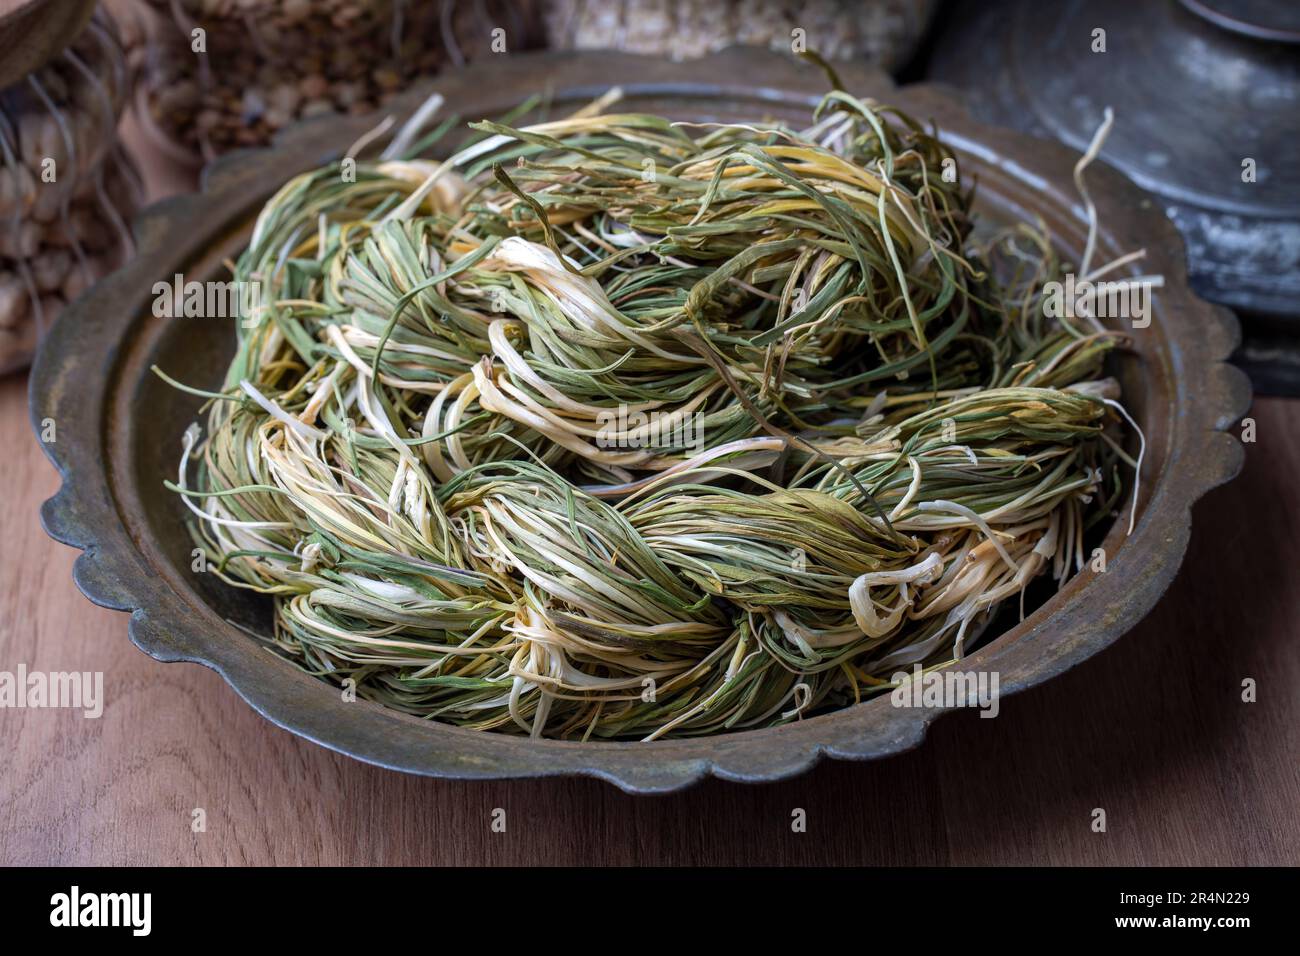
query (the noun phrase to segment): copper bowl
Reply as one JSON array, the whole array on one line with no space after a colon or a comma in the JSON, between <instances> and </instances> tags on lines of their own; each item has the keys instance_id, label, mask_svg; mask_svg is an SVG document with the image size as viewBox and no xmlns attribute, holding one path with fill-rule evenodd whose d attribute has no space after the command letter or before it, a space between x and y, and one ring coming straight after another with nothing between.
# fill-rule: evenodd
<instances>
[{"instance_id":1,"label":"copper bowl","mask_svg":"<svg viewBox=\"0 0 1300 956\"><path fill-rule=\"evenodd\" d=\"M207 172L201 193L175 198L144 211L137 223L139 256L64 312L47 338L30 380L33 425L55 419L58 441L45 446L64 480L41 514L48 534L84 551L75 564L75 582L94 603L131 612L129 635L140 648L161 661L194 661L216 669L260 714L295 733L363 761L403 771L450 778L494 778L581 774L603 778L632 793L679 789L709 774L741 781L771 781L801 772L824 756L869 760L915 747L942 709L894 708L887 696L780 727L707 738L640 742L563 742L472 731L412 717L364 701L344 702L336 687L313 678L269 651L241 628L267 629L269 608L207 575L193 573L183 509L161 481L174 470L181 436L200 403L175 392L148 371L152 363L200 387L219 382L234 346L227 323L153 317L152 285L180 273L188 279L211 278L246 239L261 202L287 177L340 156L372 120L330 118L288 129L270 149L228 156ZM1118 521L1102 542L1109 559L1105 573L1084 572L1027 616L968 655L964 669L998 671L1002 694L1014 693L1057 675L1108 646L1149 611L1174 577L1188 542L1192 502L1240 470L1240 442L1224 432L1250 404L1246 378L1225 362L1239 336L1232 314L1197 298L1188 290L1182 240L1155 203L1117 172L1098 164L1088 171L1102 223L1097 262L1143 246L1149 253L1142 270L1165 275L1149 327L1135 332L1133 351L1117 365L1127 405L1148 436L1136 530L1129 536ZM433 88L447 96L446 111L470 119L502 111L530 94L550 89L556 104L586 101L621 80L630 107L693 120L805 119L827 86L817 70L771 53L734 49L692 64L606 53L528 55L445 75L394 105L394 113L409 111ZM897 105L923 120L933 120L958 154L963 176L976 178L979 210L990 219L1041 217L1064 252L1078 256L1087 231L1070 172L1078 156L1067 147L974 123L951 93L933 85L895 89L882 73L850 66L841 72L847 89Z\"/></svg>"}]
</instances>

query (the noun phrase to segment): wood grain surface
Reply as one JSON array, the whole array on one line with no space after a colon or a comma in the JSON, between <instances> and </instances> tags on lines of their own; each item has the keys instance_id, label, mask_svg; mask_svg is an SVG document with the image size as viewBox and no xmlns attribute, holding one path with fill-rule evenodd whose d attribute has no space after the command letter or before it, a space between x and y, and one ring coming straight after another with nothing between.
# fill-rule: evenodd
<instances>
[{"instance_id":1,"label":"wood grain surface","mask_svg":"<svg viewBox=\"0 0 1300 956\"><path fill-rule=\"evenodd\" d=\"M1044 686L1004 700L997 720L958 712L937 722L924 746L908 754L869 764L825 763L799 779L760 787L709 781L674 797L632 798L596 780L456 783L406 777L355 762L293 737L255 715L215 673L196 665L155 663L128 642L125 615L94 607L77 592L70 575L75 552L45 537L37 509L58 483L27 423L24 378L0 380L0 670L103 671L106 703L101 719L86 719L77 711L0 709L0 864L831 864L1300 864L1300 595L1296 571L1300 561L1300 402L1260 399L1253 411L1258 431L1241 478L1205 498L1196 509L1192 545L1181 574L1156 611L1114 647ZM1243 703L1240 686L1247 676L1258 681L1258 702ZM1093 808L1107 811L1107 832L1092 832ZM794 809L806 811L807 832L791 832ZM193 809L206 812L207 831L191 832ZM494 809L505 809L505 833L490 828Z\"/></svg>"}]
</instances>

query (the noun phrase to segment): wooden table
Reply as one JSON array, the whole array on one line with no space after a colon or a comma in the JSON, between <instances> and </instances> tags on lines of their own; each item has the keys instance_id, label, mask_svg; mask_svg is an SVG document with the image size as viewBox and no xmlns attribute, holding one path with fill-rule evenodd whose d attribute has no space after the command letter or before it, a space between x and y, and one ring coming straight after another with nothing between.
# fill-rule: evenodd
<instances>
[{"instance_id":1,"label":"wooden table","mask_svg":"<svg viewBox=\"0 0 1300 956\"><path fill-rule=\"evenodd\" d=\"M4 495L0 503L0 669L104 671L107 704L97 721L72 711L0 709L0 864L1295 864L1300 861L1300 598L1296 570L1300 561L1300 402L1259 399L1253 411L1259 430L1241 477L1199 503L1191 548L1178 581L1148 619L1111 649L1044 686L1005 700L998 720L963 711L941 719L918 751L872 764L825 763L801 778L762 788L710 781L678 796L634 799L599 781L453 783L406 777L332 754L270 725L239 700L217 674L199 666L157 664L129 644L125 616L91 606L71 583L73 551L45 537L36 512L58 483L27 423L24 378L0 380L0 442ZM1258 702L1243 703L1240 684L1249 676L1258 682ZM807 833L791 832L793 809L807 811ZM1092 810L1106 809L1108 832L1092 832ZM506 833L491 831L493 809L506 809ZM207 832L190 829L195 807L206 810Z\"/></svg>"}]
</instances>

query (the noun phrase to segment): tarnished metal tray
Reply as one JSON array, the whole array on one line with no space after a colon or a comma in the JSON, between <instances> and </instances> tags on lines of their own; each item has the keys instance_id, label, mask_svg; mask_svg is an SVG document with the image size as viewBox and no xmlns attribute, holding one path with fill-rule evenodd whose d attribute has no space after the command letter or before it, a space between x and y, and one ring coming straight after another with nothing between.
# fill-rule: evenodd
<instances>
[{"instance_id":1,"label":"tarnished metal tray","mask_svg":"<svg viewBox=\"0 0 1300 956\"><path fill-rule=\"evenodd\" d=\"M634 792L672 791L709 774L744 781L774 780L803 771L821 758L871 759L915 747L940 710L896 708L887 697L778 728L703 739L640 743L556 742L477 732L408 717L367 702L344 702L336 689L273 654L241 628L266 629L267 607L193 571L183 509L161 482L174 469L182 433L200 402L175 392L148 371L154 363L196 386L216 385L234 348L228 322L153 317L153 285L181 273L189 280L219 276L221 260L244 243L259 205L289 176L340 155L373 121L351 118L309 122L286 133L272 149L229 156L207 173L202 193L168 200L144 212L137 223L139 256L64 312L51 331L30 380L33 424L55 419L58 441L45 447L63 477L62 488L42 509L50 535L84 551L74 566L77 585L98 605L130 611L131 640L158 660L199 662L218 670L243 698L274 723L330 748L385 767L434 776L472 778L591 774ZM1182 241L1155 204L1117 172L1097 164L1087 174L1103 225L1096 262L1145 246L1144 271L1164 274L1150 326L1135 333L1133 351L1118 367L1127 404L1145 430L1148 443L1136 531L1128 537L1118 522L1106 535L1107 571L1079 575L1025 619L969 655L965 669L998 671L1003 695L1016 692L1059 674L1110 644L1147 613L1175 576L1190 534L1190 507L1205 491L1231 478L1241 466L1241 445L1223 430L1244 414L1250 399L1245 376L1224 362L1238 340L1235 319L1188 291ZM697 63L679 64L621 54L545 54L513 58L438 78L449 111L470 119L496 113L534 93L550 93L556 105L587 100L617 82L626 89L627 105L684 119L750 120L770 116L800 123L827 87L823 76L806 65L765 52L733 50ZM1067 148L972 122L951 93L937 87L893 88L886 77L863 67L841 73L847 89L899 105L923 121L933 121L958 152L963 175L978 181L978 209L992 219L1041 217L1063 250L1077 258L1086 234L1084 214L1070 176L1078 155ZM414 90L395 110L411 110L430 90Z\"/></svg>"}]
</instances>

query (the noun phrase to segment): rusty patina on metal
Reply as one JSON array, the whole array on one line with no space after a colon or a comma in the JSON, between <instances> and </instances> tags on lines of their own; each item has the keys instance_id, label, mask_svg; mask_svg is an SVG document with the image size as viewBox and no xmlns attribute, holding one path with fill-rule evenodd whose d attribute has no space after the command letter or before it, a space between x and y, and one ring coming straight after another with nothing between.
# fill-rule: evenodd
<instances>
[{"instance_id":1,"label":"rusty patina on metal","mask_svg":"<svg viewBox=\"0 0 1300 956\"><path fill-rule=\"evenodd\" d=\"M45 447L63 477L62 488L41 510L46 529L54 538L85 551L75 563L76 584L98 605L131 611L130 638L159 661L194 661L216 669L257 710L281 727L355 758L402 771L451 778L490 778L585 774L642 794L679 789L709 774L741 781L771 781L801 772L822 758L872 759L915 747L940 710L896 708L887 697L778 728L708 738L647 743L561 742L485 733L424 721L364 701L344 702L338 690L269 652L240 627L266 630L270 608L208 575L194 574L182 507L161 482L174 471L182 434L201 402L171 390L148 371L154 362L188 384L218 384L234 347L228 321L154 318L152 286L181 272L187 280L220 277L220 261L244 244L259 206L285 178L340 156L372 121L323 119L291 129L271 149L227 157L208 173L201 193L168 200L144 212L137 223L140 254L58 318L31 376L31 414L37 430L48 417L57 421L57 442ZM1105 648L1145 615L1173 579L1188 543L1192 502L1239 471L1241 444L1224 432L1250 405L1245 377L1225 362L1239 335L1234 317L1189 292L1179 234L1150 199L1121 175L1099 164L1088 171L1102 223L1096 262L1145 246L1144 272L1164 274L1150 326L1134 336L1134 351L1117 368L1128 406L1144 427L1148 442L1136 530L1127 538L1118 523L1106 535L1107 572L1081 574L1024 620L968 656L963 669L998 671L1003 695L1038 684ZM827 86L817 70L770 53L734 50L703 61L680 64L622 54L540 54L446 75L403 99L396 111L410 111L432 88L447 96L446 112L472 119L496 113L533 94L550 92L555 105L588 100L617 82L626 90L625 107L693 120L752 120L767 116L802 123ZM1065 147L976 124L949 91L931 86L894 89L882 73L847 67L841 75L848 90L898 105L922 120L933 120L958 154L963 176L978 182L979 210L993 219L1041 217L1063 250L1078 257L1087 231L1070 173L1079 155Z\"/></svg>"}]
</instances>

